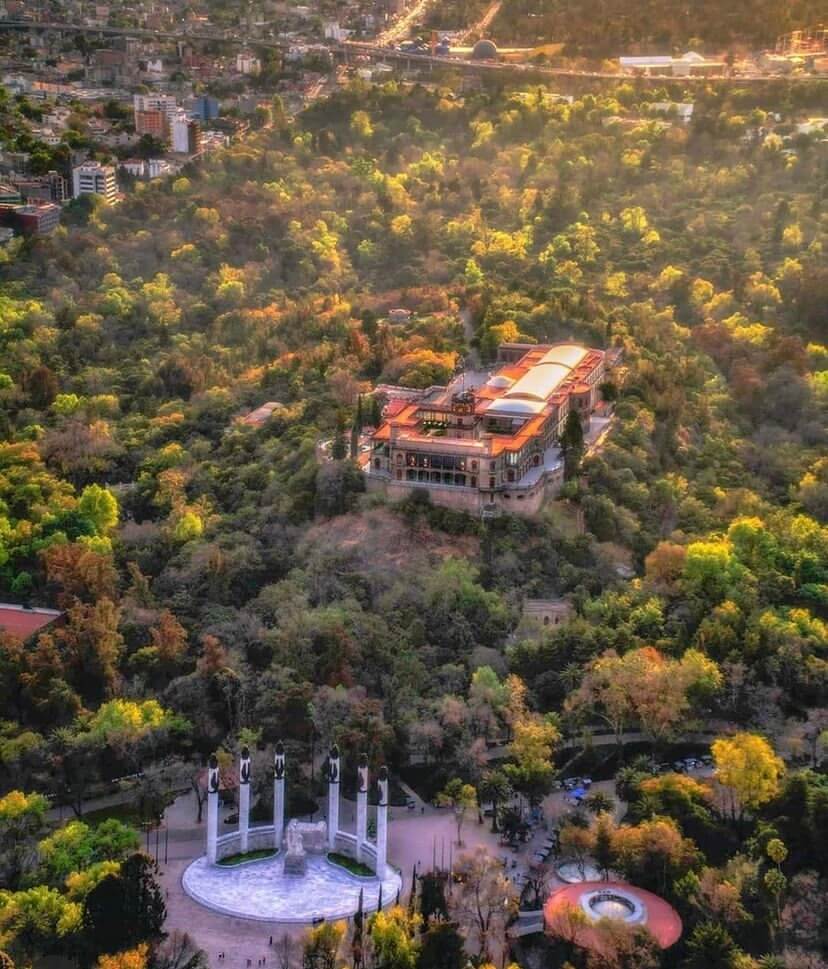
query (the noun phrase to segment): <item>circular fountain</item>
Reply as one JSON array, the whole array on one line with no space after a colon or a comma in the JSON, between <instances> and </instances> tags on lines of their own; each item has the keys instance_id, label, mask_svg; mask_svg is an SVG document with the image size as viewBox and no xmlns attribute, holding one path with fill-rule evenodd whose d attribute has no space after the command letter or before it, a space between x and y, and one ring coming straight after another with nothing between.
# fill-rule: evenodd
<instances>
[{"instance_id":1,"label":"circular fountain","mask_svg":"<svg viewBox=\"0 0 828 969\"><path fill-rule=\"evenodd\" d=\"M630 924L641 923L646 920L646 909L640 898L630 891L616 887L611 889L597 890L584 893L581 897L581 907L591 920L606 918L624 922Z\"/></svg>"}]
</instances>

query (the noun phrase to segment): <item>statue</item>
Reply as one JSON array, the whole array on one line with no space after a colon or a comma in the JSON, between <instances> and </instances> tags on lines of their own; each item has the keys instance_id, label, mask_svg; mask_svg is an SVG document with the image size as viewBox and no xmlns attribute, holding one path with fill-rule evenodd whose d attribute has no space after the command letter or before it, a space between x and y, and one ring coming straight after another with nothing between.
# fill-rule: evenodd
<instances>
[{"instance_id":1,"label":"statue","mask_svg":"<svg viewBox=\"0 0 828 969\"><path fill-rule=\"evenodd\" d=\"M283 743L280 741L276 744L274 756L274 776L275 780L283 780L285 776L285 755Z\"/></svg>"},{"instance_id":2,"label":"statue","mask_svg":"<svg viewBox=\"0 0 828 969\"><path fill-rule=\"evenodd\" d=\"M209 794L218 793L220 784L220 772L217 758L214 753L209 760L207 789Z\"/></svg>"},{"instance_id":3,"label":"statue","mask_svg":"<svg viewBox=\"0 0 828 969\"><path fill-rule=\"evenodd\" d=\"M249 784L250 780L251 772L250 753L249 748L245 745L242 749L241 753L240 774L240 784L245 785Z\"/></svg>"},{"instance_id":4,"label":"statue","mask_svg":"<svg viewBox=\"0 0 828 969\"><path fill-rule=\"evenodd\" d=\"M378 806L383 807L387 807L389 802L388 799L388 791L389 787L387 767L383 766L379 769L378 784Z\"/></svg>"},{"instance_id":5,"label":"statue","mask_svg":"<svg viewBox=\"0 0 828 969\"><path fill-rule=\"evenodd\" d=\"M329 783L334 784L339 783L339 769L340 755L338 746L335 743L330 750L328 761L328 777Z\"/></svg>"},{"instance_id":6,"label":"statue","mask_svg":"<svg viewBox=\"0 0 828 969\"><path fill-rule=\"evenodd\" d=\"M357 771L358 777L357 790L359 794L365 794L368 790L368 760L367 756L364 752L360 757Z\"/></svg>"},{"instance_id":7,"label":"statue","mask_svg":"<svg viewBox=\"0 0 828 969\"><path fill-rule=\"evenodd\" d=\"M286 831L286 838L287 850L284 862L284 874L289 875L304 875L307 867L307 860L303 842L303 837L296 819L292 819L288 825Z\"/></svg>"}]
</instances>

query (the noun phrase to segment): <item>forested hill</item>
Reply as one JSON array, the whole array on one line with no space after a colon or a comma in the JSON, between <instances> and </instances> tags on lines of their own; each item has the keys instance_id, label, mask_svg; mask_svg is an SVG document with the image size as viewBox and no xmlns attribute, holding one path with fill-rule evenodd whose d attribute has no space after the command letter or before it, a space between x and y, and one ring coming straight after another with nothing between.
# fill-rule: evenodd
<instances>
[{"instance_id":1,"label":"forested hill","mask_svg":"<svg viewBox=\"0 0 828 969\"><path fill-rule=\"evenodd\" d=\"M91 729L82 714L117 694L155 697L190 725L168 741L207 752L243 727L305 739L313 717L390 758L424 742L423 723L440 735L445 758L469 738L448 709L467 692L471 669L482 663L525 676L537 710L555 711L600 651L652 646L675 659L691 646L720 666L729 688L716 697L717 713L747 724L771 716L797 724L826 688L828 516L826 293L825 145L818 134L796 135L796 122L810 112L781 89L772 105L720 88L699 98L691 126L662 115L629 86L567 104L537 89L469 96L391 86L348 91L215 156L199 172L142 187L126 201L18 254L3 267L0 481L0 596L64 606L68 619L31 649L5 644L0 672L7 774L49 785L46 754ZM357 394L383 379L424 387L448 378L465 347L458 307L469 307L482 354L490 359L500 341L573 339L623 348L626 377L610 442L537 524L505 518L490 525L413 502L401 510L371 509L358 471L348 462L318 464L316 445L355 419ZM506 650L524 596L571 595L580 616L562 632ZM260 429L233 420L267 400L279 405ZM415 311L410 323L390 325L385 316L397 304ZM311 525L347 511L335 529ZM642 578L619 580L619 561ZM573 527L580 505L587 533Z\"/></svg>"},{"instance_id":2,"label":"forested hill","mask_svg":"<svg viewBox=\"0 0 828 969\"><path fill-rule=\"evenodd\" d=\"M717 51L732 45L761 48L773 44L778 36L794 29L816 26L828 21L828 3L824 0L714 0L645 0L633 4L622 0L506 0L494 25L494 34L499 42L526 41L564 43L566 53L610 57L632 52L669 53L674 49L701 48Z\"/></svg>"}]
</instances>

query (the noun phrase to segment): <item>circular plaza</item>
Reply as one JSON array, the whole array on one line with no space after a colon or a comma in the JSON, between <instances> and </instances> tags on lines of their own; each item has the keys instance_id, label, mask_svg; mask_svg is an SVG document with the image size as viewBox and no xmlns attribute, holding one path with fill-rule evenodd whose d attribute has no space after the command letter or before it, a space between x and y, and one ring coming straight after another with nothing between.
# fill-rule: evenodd
<instances>
[{"instance_id":1,"label":"circular plaza","mask_svg":"<svg viewBox=\"0 0 828 969\"><path fill-rule=\"evenodd\" d=\"M382 879L356 876L322 856L309 855L305 872L299 876L284 873L285 857L280 855L230 867L210 864L204 855L190 864L183 874L182 884L187 895L206 908L224 915L265 922L310 923L320 920L335 920L349 918L358 911L361 894L364 911L376 910L380 902L385 906L394 902L401 887L401 876L388 865Z\"/></svg>"}]
</instances>

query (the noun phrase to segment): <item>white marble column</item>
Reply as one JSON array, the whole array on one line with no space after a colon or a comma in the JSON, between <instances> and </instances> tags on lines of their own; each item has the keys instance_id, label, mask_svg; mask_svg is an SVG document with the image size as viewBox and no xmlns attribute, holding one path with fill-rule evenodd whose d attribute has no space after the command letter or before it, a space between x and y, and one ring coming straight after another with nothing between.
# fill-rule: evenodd
<instances>
[{"instance_id":1,"label":"white marble column","mask_svg":"<svg viewBox=\"0 0 828 969\"><path fill-rule=\"evenodd\" d=\"M384 766L379 770L378 785L377 828L376 851L376 866L375 873L379 879L384 878L387 863L388 811L388 769Z\"/></svg>"},{"instance_id":2,"label":"white marble column","mask_svg":"<svg viewBox=\"0 0 828 969\"><path fill-rule=\"evenodd\" d=\"M340 764L340 755L338 747L335 743L331 748L328 761L328 845L330 851L335 851L336 837L339 827Z\"/></svg>"},{"instance_id":3,"label":"white marble column","mask_svg":"<svg viewBox=\"0 0 828 969\"><path fill-rule=\"evenodd\" d=\"M276 744L274 756L274 850L280 851L284 834L285 812L285 758L284 747L281 741Z\"/></svg>"},{"instance_id":4,"label":"white marble column","mask_svg":"<svg viewBox=\"0 0 828 969\"><path fill-rule=\"evenodd\" d=\"M218 831L219 797L219 788L220 778L218 761L215 755L211 755L209 762L207 780L207 859L209 864L215 864L216 860Z\"/></svg>"},{"instance_id":5,"label":"white marble column","mask_svg":"<svg viewBox=\"0 0 828 969\"><path fill-rule=\"evenodd\" d=\"M368 788L369 778L367 755L363 753L360 757L357 775L356 839L356 853L357 861L363 862L363 847L367 839Z\"/></svg>"},{"instance_id":6,"label":"white marble column","mask_svg":"<svg viewBox=\"0 0 828 969\"><path fill-rule=\"evenodd\" d=\"M239 819L240 853L245 855L248 851L249 831L251 766L249 748L244 746L241 753L239 780Z\"/></svg>"}]
</instances>

